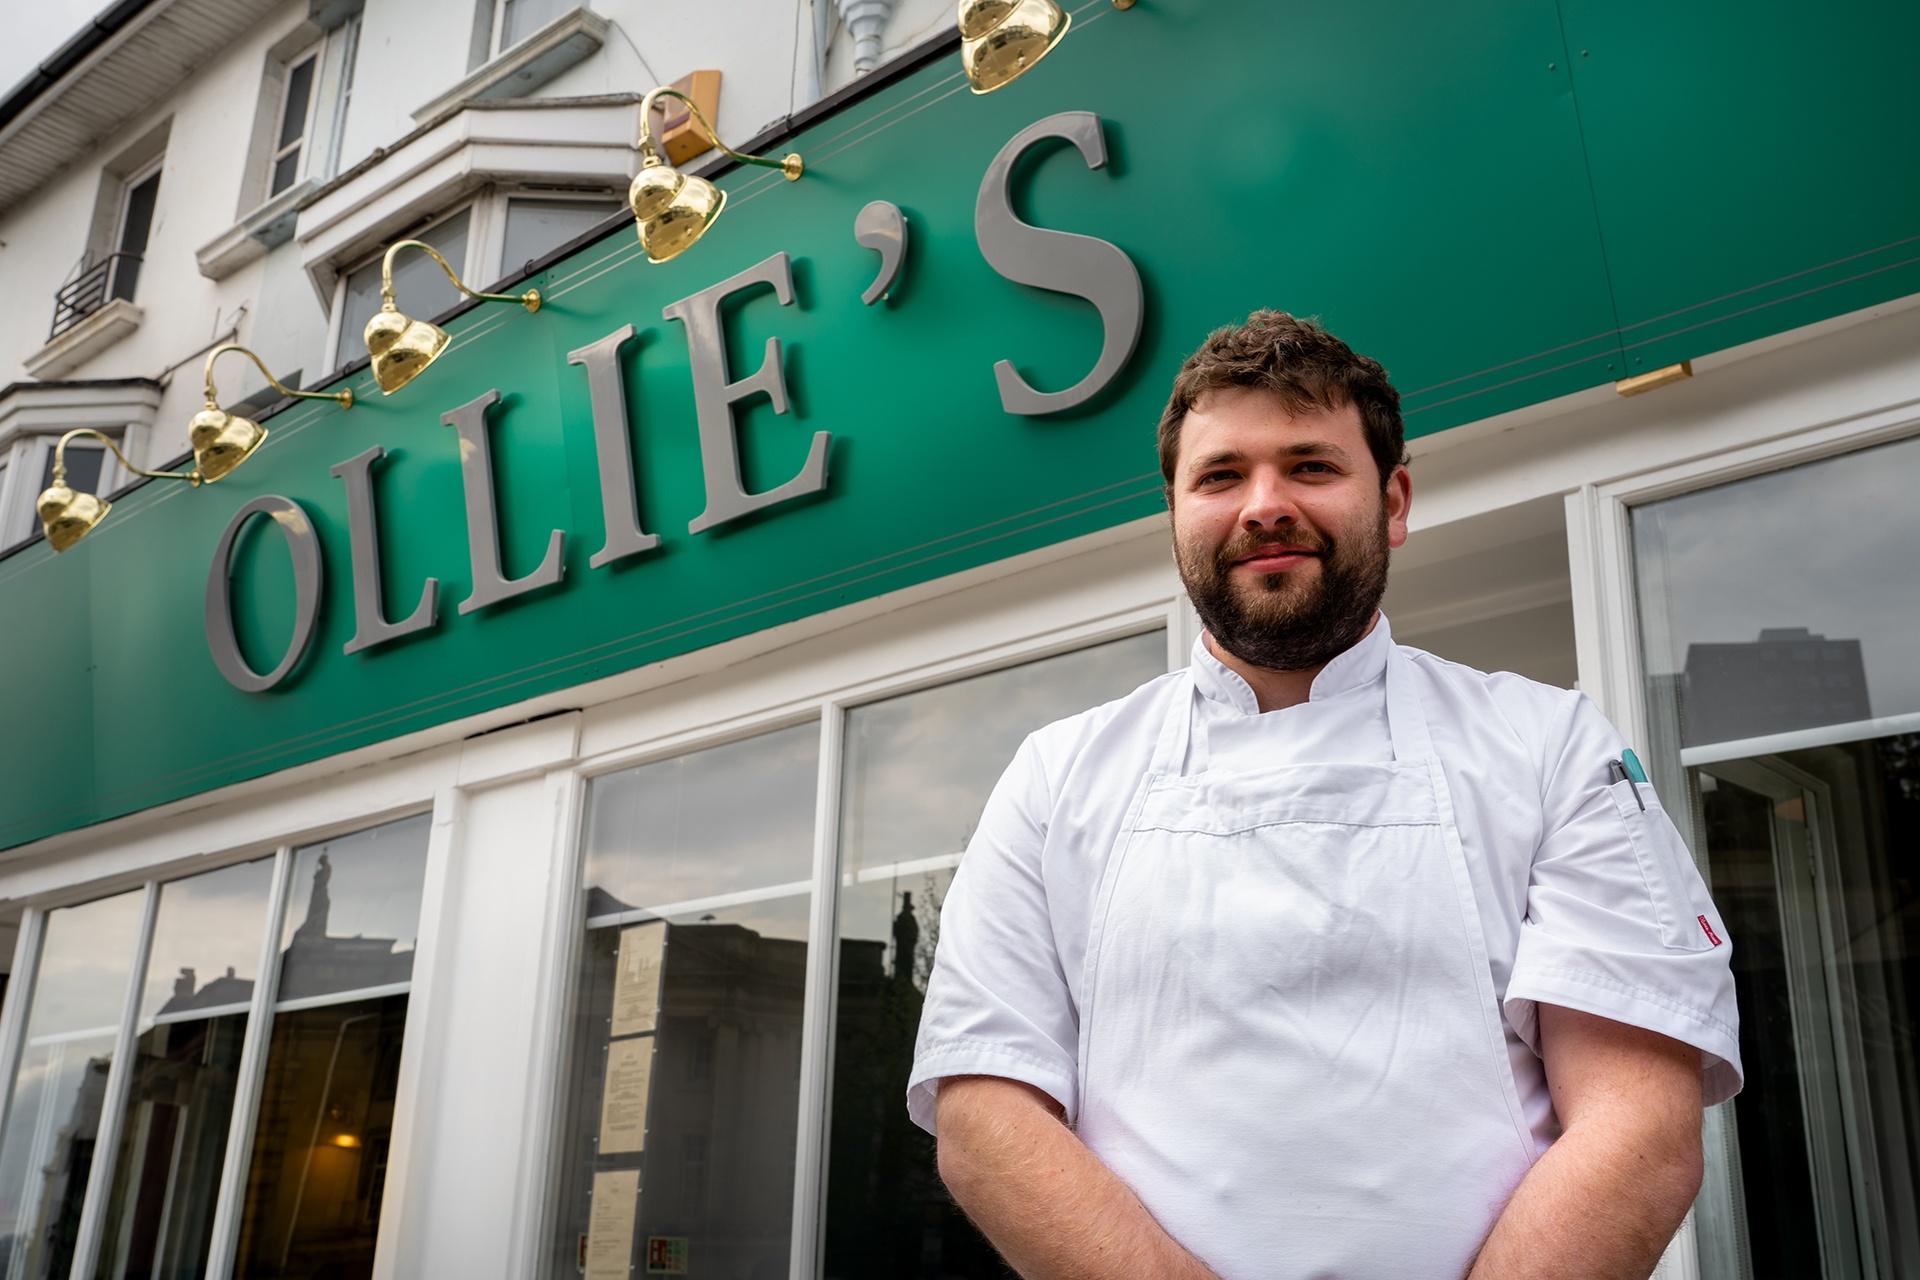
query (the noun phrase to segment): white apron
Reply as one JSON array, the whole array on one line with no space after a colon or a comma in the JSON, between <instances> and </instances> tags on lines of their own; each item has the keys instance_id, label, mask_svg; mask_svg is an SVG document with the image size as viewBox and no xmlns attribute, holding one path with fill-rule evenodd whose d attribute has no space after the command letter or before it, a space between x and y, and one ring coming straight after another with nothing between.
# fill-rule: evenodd
<instances>
[{"instance_id":1,"label":"white apron","mask_svg":"<svg viewBox=\"0 0 1920 1280\"><path fill-rule=\"evenodd\" d=\"M1205 742L1193 741L1193 773L1186 775L1194 693L1190 676L1174 703L1099 887L1087 956L1080 1038L1080 1137L1133 1188L1163 1227L1225 1279L1460 1277L1535 1156L1510 1069L1475 902L1443 772L1435 758L1409 661L1395 648L1385 670L1394 762L1292 765L1242 771L1208 770Z\"/></svg>"}]
</instances>

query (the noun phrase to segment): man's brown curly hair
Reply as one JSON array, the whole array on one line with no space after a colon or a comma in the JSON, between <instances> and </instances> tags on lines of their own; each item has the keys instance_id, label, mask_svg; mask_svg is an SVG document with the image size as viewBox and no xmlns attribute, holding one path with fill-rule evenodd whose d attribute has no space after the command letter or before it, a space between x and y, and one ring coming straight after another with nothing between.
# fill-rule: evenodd
<instances>
[{"instance_id":1,"label":"man's brown curly hair","mask_svg":"<svg viewBox=\"0 0 1920 1280\"><path fill-rule=\"evenodd\" d=\"M1383 487L1392 469L1407 462L1399 395L1379 362L1360 355L1311 319L1301 319L1280 310L1255 310L1242 325L1217 328L1183 364L1158 427L1158 449L1163 475L1171 499L1182 426L1186 415L1211 391L1229 388L1259 389L1275 395L1290 414L1337 410L1350 404L1356 408Z\"/></svg>"}]
</instances>

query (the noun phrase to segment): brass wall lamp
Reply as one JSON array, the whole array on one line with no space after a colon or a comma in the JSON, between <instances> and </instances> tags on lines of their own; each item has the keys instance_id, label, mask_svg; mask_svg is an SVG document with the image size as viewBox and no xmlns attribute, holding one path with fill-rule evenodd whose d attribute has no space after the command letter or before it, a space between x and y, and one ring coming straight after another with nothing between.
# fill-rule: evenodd
<instances>
[{"instance_id":1,"label":"brass wall lamp","mask_svg":"<svg viewBox=\"0 0 1920 1280\"><path fill-rule=\"evenodd\" d=\"M64 452L69 441L82 436L90 436L104 444L129 471L144 477L183 480L197 487L204 479L198 469L188 472L156 472L134 466L111 438L93 429L80 428L65 432L57 443L51 485L39 495L36 507L46 537L55 552L63 552L77 543L105 518L112 504L95 494L75 491L67 485Z\"/></svg>"},{"instance_id":2,"label":"brass wall lamp","mask_svg":"<svg viewBox=\"0 0 1920 1280\"><path fill-rule=\"evenodd\" d=\"M962 38L961 64L974 94L993 93L1026 73L1059 43L1071 26L1071 16L1054 0L958 0L958 25ZM1115 9L1131 9L1136 0L1113 0Z\"/></svg>"},{"instance_id":3,"label":"brass wall lamp","mask_svg":"<svg viewBox=\"0 0 1920 1280\"><path fill-rule=\"evenodd\" d=\"M644 156L642 168L629 187L629 202L637 222L638 238L651 263L665 263L693 245L717 219L726 205L726 193L705 178L682 174L663 158L651 124L654 105L663 95L684 102L721 151L738 162L779 170L790 182L799 179L805 170L801 155L792 152L779 160L737 152L719 140L718 134L691 96L665 85L649 92L641 104L642 130L636 144Z\"/></svg>"},{"instance_id":4,"label":"brass wall lamp","mask_svg":"<svg viewBox=\"0 0 1920 1280\"><path fill-rule=\"evenodd\" d=\"M411 247L423 250L439 264L455 288L473 299L521 303L529 313L538 311L543 299L538 288L530 288L520 295L476 292L461 280L438 251L420 240L399 240L386 250L382 263L382 309L368 321L363 335L376 381L384 394L391 394L410 382L443 352L451 340L448 332L429 322L413 319L397 310L392 272L394 259L400 250Z\"/></svg>"},{"instance_id":5,"label":"brass wall lamp","mask_svg":"<svg viewBox=\"0 0 1920 1280\"><path fill-rule=\"evenodd\" d=\"M273 389L290 398L335 400L344 408L351 408L355 400L350 388L335 392L310 392L291 389L277 380L255 352L239 344L227 343L210 350L204 365L205 404L189 423L189 441L194 453L196 470L203 480L210 483L219 480L247 460L266 438L267 429L248 419L220 409L213 374L216 359L227 352L238 352L251 359Z\"/></svg>"},{"instance_id":6,"label":"brass wall lamp","mask_svg":"<svg viewBox=\"0 0 1920 1280\"><path fill-rule=\"evenodd\" d=\"M101 441L129 471L144 477L183 480L193 486L216 481L231 473L256 451L267 436L267 430L254 421L220 409L213 376L214 362L224 353L236 350L251 359L276 391L293 398L328 399L350 408L354 402L351 390L327 393L298 391L281 384L252 350L230 342L213 348L204 364L205 405L190 422L189 434L195 465L189 472L157 472L135 467L112 439L93 429L81 428L66 432L56 445L52 483L39 497L35 506L48 541L57 553L70 548L92 531L107 515L112 505L98 495L75 491L67 485L64 452L69 440L85 435Z\"/></svg>"}]
</instances>

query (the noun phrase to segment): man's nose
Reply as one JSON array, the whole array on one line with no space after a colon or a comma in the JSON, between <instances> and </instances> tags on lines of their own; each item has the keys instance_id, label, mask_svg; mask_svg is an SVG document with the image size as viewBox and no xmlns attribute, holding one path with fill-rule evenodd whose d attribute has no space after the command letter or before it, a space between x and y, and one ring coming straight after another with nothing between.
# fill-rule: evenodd
<instances>
[{"instance_id":1,"label":"man's nose","mask_svg":"<svg viewBox=\"0 0 1920 1280\"><path fill-rule=\"evenodd\" d=\"M1298 521L1299 513L1282 478L1276 472L1263 468L1253 474L1246 489L1241 518L1243 527L1249 530L1274 528Z\"/></svg>"}]
</instances>

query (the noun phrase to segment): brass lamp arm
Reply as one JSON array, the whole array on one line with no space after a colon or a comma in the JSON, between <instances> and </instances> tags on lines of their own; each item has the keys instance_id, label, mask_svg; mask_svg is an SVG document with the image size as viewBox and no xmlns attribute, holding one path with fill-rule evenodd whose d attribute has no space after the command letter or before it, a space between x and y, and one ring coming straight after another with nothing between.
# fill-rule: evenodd
<instances>
[{"instance_id":1,"label":"brass lamp arm","mask_svg":"<svg viewBox=\"0 0 1920 1280\"><path fill-rule=\"evenodd\" d=\"M395 291L392 276L393 261L399 250L410 246L423 250L440 265L451 283L462 293L477 300L494 300L520 303L530 312L537 312L543 300L538 288L530 288L524 294L512 295L486 293L473 290L460 279L441 254L430 245L420 240L409 239L396 242L386 250L382 263L382 295L385 308L393 309L395 305Z\"/></svg>"},{"instance_id":2,"label":"brass lamp arm","mask_svg":"<svg viewBox=\"0 0 1920 1280\"><path fill-rule=\"evenodd\" d=\"M798 153L791 153L779 160L735 151L721 140L715 128L690 96L669 86L662 86L650 91L641 102L642 129L635 146L649 156L658 157L658 143L652 132L652 111L657 100L664 96L675 98L684 103L699 122L715 146L735 161L780 170L789 181L798 179L804 171L804 162Z\"/></svg>"},{"instance_id":3,"label":"brass lamp arm","mask_svg":"<svg viewBox=\"0 0 1920 1280\"><path fill-rule=\"evenodd\" d=\"M196 487L203 481L198 469L190 472L167 472L146 470L132 463L112 439L98 431L90 428L80 428L71 430L62 435L56 445L53 474L53 484L64 486L66 478L64 451L68 442L76 437L89 436L98 440L111 450L125 468L138 475L150 478L168 478L185 480Z\"/></svg>"},{"instance_id":4,"label":"brass lamp arm","mask_svg":"<svg viewBox=\"0 0 1920 1280\"><path fill-rule=\"evenodd\" d=\"M216 358L229 351L237 351L247 356L257 367L273 389L288 397L333 400L350 409L354 402L352 390L346 389L331 393L300 391L283 385L251 349L237 343L227 343L216 347L207 356L204 367L205 396L208 406L217 406L217 394L213 378L213 368Z\"/></svg>"}]
</instances>

